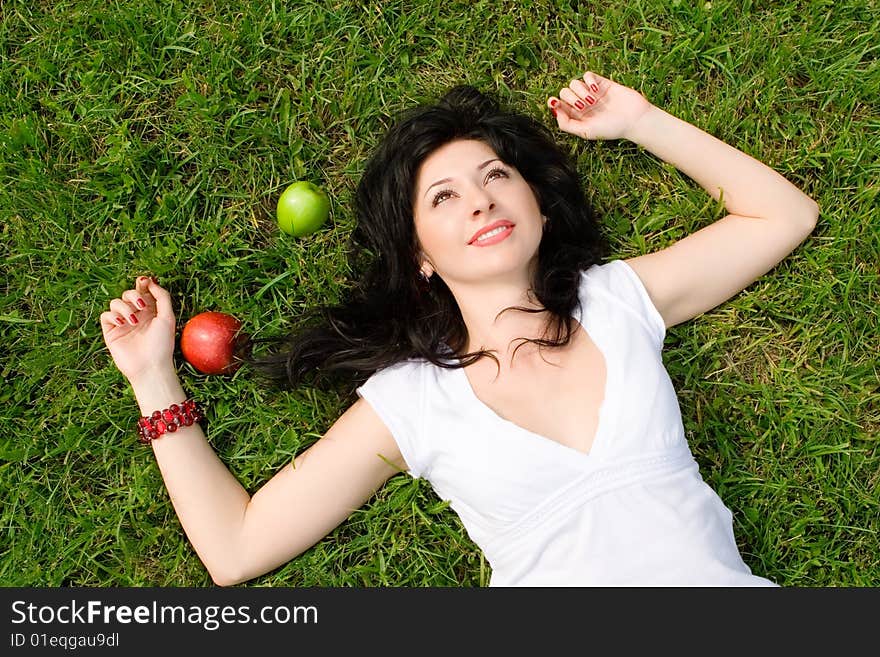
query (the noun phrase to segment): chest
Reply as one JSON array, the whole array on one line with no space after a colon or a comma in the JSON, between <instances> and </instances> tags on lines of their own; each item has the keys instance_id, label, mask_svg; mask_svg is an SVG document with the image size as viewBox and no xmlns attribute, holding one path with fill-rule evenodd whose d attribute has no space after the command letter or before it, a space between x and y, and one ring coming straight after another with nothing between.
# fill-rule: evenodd
<instances>
[{"instance_id":1,"label":"chest","mask_svg":"<svg viewBox=\"0 0 880 657\"><path fill-rule=\"evenodd\" d=\"M578 326L570 344L562 350L542 350L529 355L521 361L519 352L511 366L509 356L499 357L503 367L499 375L494 361L485 358L464 370L477 398L500 417L546 439L551 440L586 454L590 452L599 422L599 411L606 394L607 369L604 356L582 326Z\"/></svg>"}]
</instances>

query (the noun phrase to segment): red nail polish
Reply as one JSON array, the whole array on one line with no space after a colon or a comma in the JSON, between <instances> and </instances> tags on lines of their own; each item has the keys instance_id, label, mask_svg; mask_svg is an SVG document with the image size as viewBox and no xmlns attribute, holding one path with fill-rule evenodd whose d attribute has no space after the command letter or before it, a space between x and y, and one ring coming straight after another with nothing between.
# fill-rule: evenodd
<instances>
[{"instance_id":1,"label":"red nail polish","mask_svg":"<svg viewBox=\"0 0 880 657\"><path fill-rule=\"evenodd\" d=\"M558 105L558 101L555 99L551 99L550 104L551 107L554 108Z\"/></svg>"},{"instance_id":2,"label":"red nail polish","mask_svg":"<svg viewBox=\"0 0 880 657\"><path fill-rule=\"evenodd\" d=\"M117 324L122 325L126 324L125 323L125 320L120 317L117 317L116 320Z\"/></svg>"},{"instance_id":3,"label":"red nail polish","mask_svg":"<svg viewBox=\"0 0 880 657\"><path fill-rule=\"evenodd\" d=\"M595 101L591 96L587 96L586 99L589 104L593 104Z\"/></svg>"},{"instance_id":4,"label":"red nail polish","mask_svg":"<svg viewBox=\"0 0 880 657\"><path fill-rule=\"evenodd\" d=\"M586 106L579 100L574 103L577 108L582 110Z\"/></svg>"},{"instance_id":5,"label":"red nail polish","mask_svg":"<svg viewBox=\"0 0 880 657\"><path fill-rule=\"evenodd\" d=\"M146 303L143 300L143 299L138 298L136 301L137 305L141 308L145 308L146 307Z\"/></svg>"},{"instance_id":6,"label":"red nail polish","mask_svg":"<svg viewBox=\"0 0 880 657\"><path fill-rule=\"evenodd\" d=\"M138 321L137 317L133 314L131 314L130 317L131 322L137 325Z\"/></svg>"},{"instance_id":7,"label":"red nail polish","mask_svg":"<svg viewBox=\"0 0 880 657\"><path fill-rule=\"evenodd\" d=\"M595 92L599 91L598 90L598 86L594 83L592 84L591 85L591 89Z\"/></svg>"}]
</instances>

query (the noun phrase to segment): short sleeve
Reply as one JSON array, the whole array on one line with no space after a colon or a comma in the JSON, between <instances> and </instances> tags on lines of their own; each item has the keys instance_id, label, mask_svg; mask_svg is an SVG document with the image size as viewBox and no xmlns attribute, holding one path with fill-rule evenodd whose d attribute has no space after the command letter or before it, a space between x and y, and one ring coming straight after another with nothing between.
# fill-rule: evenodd
<instances>
[{"instance_id":1,"label":"short sleeve","mask_svg":"<svg viewBox=\"0 0 880 657\"><path fill-rule=\"evenodd\" d=\"M595 266L585 273L594 279L599 287L605 291L613 301L623 308L632 316L639 321L651 339L656 349L661 351L666 333L665 322L650 297L643 283L635 271L623 260L617 259L603 265Z\"/></svg>"},{"instance_id":2,"label":"short sleeve","mask_svg":"<svg viewBox=\"0 0 880 657\"><path fill-rule=\"evenodd\" d=\"M363 384L356 389L357 394L368 402L392 434L408 467L408 473L415 478L422 476L423 466L419 446L423 431L424 406L423 369L419 361L407 360L378 370Z\"/></svg>"}]
</instances>

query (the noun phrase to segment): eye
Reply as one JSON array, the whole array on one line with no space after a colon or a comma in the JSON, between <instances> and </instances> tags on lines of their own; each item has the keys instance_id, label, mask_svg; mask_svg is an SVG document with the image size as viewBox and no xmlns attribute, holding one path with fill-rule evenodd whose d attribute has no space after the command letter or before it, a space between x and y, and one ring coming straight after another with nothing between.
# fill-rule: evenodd
<instances>
[{"instance_id":1,"label":"eye","mask_svg":"<svg viewBox=\"0 0 880 657\"><path fill-rule=\"evenodd\" d=\"M507 172L503 168L497 167L489 171L486 177L486 183L494 179L495 174L499 174L502 177L508 177Z\"/></svg>"},{"instance_id":2,"label":"eye","mask_svg":"<svg viewBox=\"0 0 880 657\"><path fill-rule=\"evenodd\" d=\"M435 207L441 202L447 198L447 196L453 194L453 191L449 189L443 189L436 194L433 198L432 203L432 207Z\"/></svg>"}]
</instances>

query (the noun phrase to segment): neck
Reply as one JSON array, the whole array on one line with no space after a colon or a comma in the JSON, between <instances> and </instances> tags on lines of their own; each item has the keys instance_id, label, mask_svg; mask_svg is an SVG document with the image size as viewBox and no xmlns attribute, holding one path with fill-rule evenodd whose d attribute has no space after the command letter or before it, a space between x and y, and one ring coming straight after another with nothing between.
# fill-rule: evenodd
<instances>
[{"instance_id":1,"label":"neck","mask_svg":"<svg viewBox=\"0 0 880 657\"><path fill-rule=\"evenodd\" d=\"M475 287L459 286L453 292L459 307L468 335L466 351L492 350L502 355L509 354L523 341L518 338L541 338L546 333L549 314L534 296L530 288L508 283ZM518 356L536 347L527 344L517 351ZM514 307L541 311L528 313L518 310Z\"/></svg>"}]
</instances>

